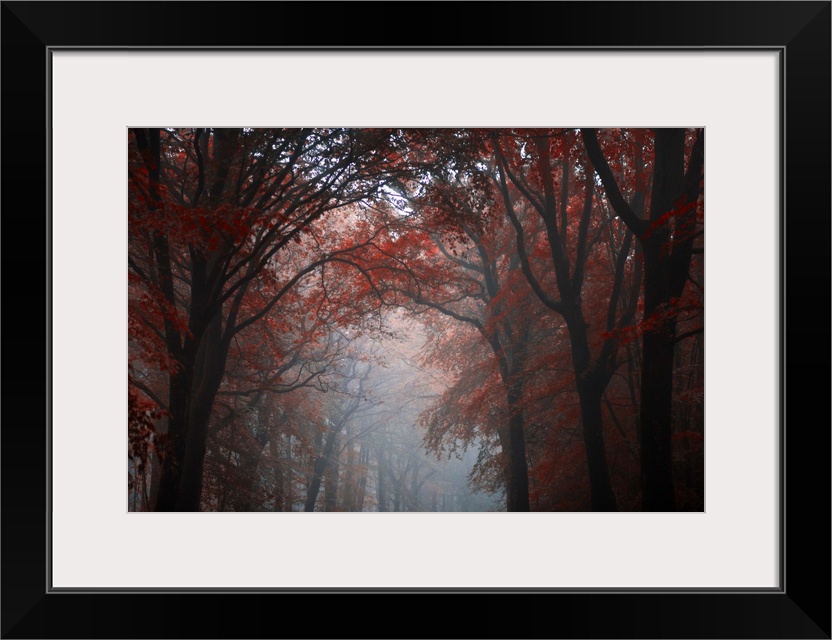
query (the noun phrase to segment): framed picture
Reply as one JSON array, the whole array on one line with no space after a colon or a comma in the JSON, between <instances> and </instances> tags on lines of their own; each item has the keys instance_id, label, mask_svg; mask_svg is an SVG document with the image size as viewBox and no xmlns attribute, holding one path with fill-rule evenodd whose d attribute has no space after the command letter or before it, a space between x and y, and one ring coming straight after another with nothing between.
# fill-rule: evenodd
<instances>
[{"instance_id":1,"label":"framed picture","mask_svg":"<svg viewBox=\"0 0 832 640\"><path fill-rule=\"evenodd\" d=\"M830 2L666 3L320 3L2 3L4 159L6 414L2 432L2 637L196 637L433 635L592 637L830 637L829 376L818 374L817 353L829 354L830 138ZM256 127L305 125L372 127L692 127L706 132L706 309L704 509L669 513L399 514L131 513L125 504L127 267L128 127ZM441 595L475 604L450 631L414 598ZM367 630L381 604L408 626ZM291 621L286 608L312 604L324 615ZM341 595L376 595L365 613Z\"/></svg>"}]
</instances>

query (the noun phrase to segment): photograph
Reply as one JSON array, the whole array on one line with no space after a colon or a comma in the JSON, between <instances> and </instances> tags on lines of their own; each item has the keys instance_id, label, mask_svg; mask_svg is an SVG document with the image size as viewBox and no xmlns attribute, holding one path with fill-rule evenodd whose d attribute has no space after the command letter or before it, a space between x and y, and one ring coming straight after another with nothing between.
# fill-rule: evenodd
<instances>
[{"instance_id":1,"label":"photograph","mask_svg":"<svg viewBox=\"0 0 832 640\"><path fill-rule=\"evenodd\" d=\"M8 374L4 389L0 638L226 638L391 636L387 627L356 625L355 598L382 603L412 637L599 638L831 638L829 375L818 375L818 353L828 360L830 308L831 0L742 2L336 3L2 1L4 168L4 295ZM413 611L424 598L486 606L447 622ZM305 602L327 613L299 630L275 618ZM549 616L498 613L494 605L546 606Z\"/></svg>"},{"instance_id":2,"label":"photograph","mask_svg":"<svg viewBox=\"0 0 832 640\"><path fill-rule=\"evenodd\" d=\"M649 128L333 128L185 127L128 129L128 394L126 498L130 512L705 512L704 273L705 128L660 126Z\"/></svg>"}]
</instances>

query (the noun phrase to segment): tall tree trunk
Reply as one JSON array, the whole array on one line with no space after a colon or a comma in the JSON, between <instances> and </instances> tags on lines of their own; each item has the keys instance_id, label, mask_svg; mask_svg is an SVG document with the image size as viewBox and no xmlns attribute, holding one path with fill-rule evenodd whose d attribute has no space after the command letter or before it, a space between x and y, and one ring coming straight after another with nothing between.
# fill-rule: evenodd
<instances>
[{"instance_id":1,"label":"tall tree trunk","mask_svg":"<svg viewBox=\"0 0 832 640\"><path fill-rule=\"evenodd\" d=\"M507 506L509 511L518 512L530 512L530 506L528 476L528 467L526 457L523 410L521 404L521 390L518 382L513 382L508 392L509 410L509 485L507 493Z\"/></svg>"},{"instance_id":2,"label":"tall tree trunk","mask_svg":"<svg viewBox=\"0 0 832 640\"><path fill-rule=\"evenodd\" d=\"M617 506L615 496L612 488L607 460L603 430L602 399L609 377L598 369L600 363L593 362L590 351L587 332L587 325L579 311L572 314L564 314L569 333L573 366L581 413L582 427L590 484L592 511L617 511Z\"/></svg>"},{"instance_id":3,"label":"tall tree trunk","mask_svg":"<svg viewBox=\"0 0 832 640\"><path fill-rule=\"evenodd\" d=\"M191 372L187 356L183 350L181 334L169 318L165 318L164 323L166 348L169 354L180 361L180 370L169 375L168 388L168 441L162 466L156 507L157 511L175 511L177 494L180 482L185 448L186 418L188 403L188 392L191 382ZM160 183L161 175L161 153L160 128L134 129L136 143L148 172L150 192L149 208L154 213L161 205ZM158 274L156 283L167 304L175 309L176 302L173 284L170 253L167 239L158 232L152 242L153 258Z\"/></svg>"},{"instance_id":4,"label":"tall tree trunk","mask_svg":"<svg viewBox=\"0 0 832 640\"><path fill-rule=\"evenodd\" d=\"M673 342L675 333L675 321L668 321L655 330L645 333L643 340L643 354L642 383L640 405L640 418L643 502L645 511L672 511L674 507L674 496L671 451L672 423ZM645 268L645 284L649 281ZM648 306L645 302L645 315Z\"/></svg>"},{"instance_id":5,"label":"tall tree trunk","mask_svg":"<svg viewBox=\"0 0 832 640\"><path fill-rule=\"evenodd\" d=\"M190 373L184 366L176 373L171 373L169 381L169 413L167 434L168 438L167 448L164 457L160 476L156 510L164 512L176 510L177 498L182 472L182 463L185 451L186 418L188 398L185 389L189 386Z\"/></svg>"},{"instance_id":6,"label":"tall tree trunk","mask_svg":"<svg viewBox=\"0 0 832 640\"><path fill-rule=\"evenodd\" d=\"M189 396L183 464L176 502L176 511L199 511L208 428L214 401L224 374L227 349L222 340L222 318L219 309L213 317L200 341L195 360L195 372Z\"/></svg>"},{"instance_id":7,"label":"tall tree trunk","mask_svg":"<svg viewBox=\"0 0 832 640\"><path fill-rule=\"evenodd\" d=\"M591 506L593 511L617 511L615 496L612 489L606 456L603 429L602 404L603 394L606 384L600 384L594 379L578 380L578 390L583 427L583 435L586 452L591 491Z\"/></svg>"},{"instance_id":8,"label":"tall tree trunk","mask_svg":"<svg viewBox=\"0 0 832 640\"><path fill-rule=\"evenodd\" d=\"M643 339L641 411L640 428L641 432L643 501L645 511L672 511L675 505L671 457L673 369L676 319L672 316L661 321L655 329L646 332ZM650 219L655 226L667 212L672 211L683 194L684 182L684 147L685 131L681 129L660 129L656 131L653 186L651 198ZM668 315L666 307L674 296L673 270L670 261L675 252L678 261L678 248L671 246L672 237L669 225L663 224L642 235L644 259L644 316ZM683 266L686 277L690 259L689 253Z\"/></svg>"}]
</instances>

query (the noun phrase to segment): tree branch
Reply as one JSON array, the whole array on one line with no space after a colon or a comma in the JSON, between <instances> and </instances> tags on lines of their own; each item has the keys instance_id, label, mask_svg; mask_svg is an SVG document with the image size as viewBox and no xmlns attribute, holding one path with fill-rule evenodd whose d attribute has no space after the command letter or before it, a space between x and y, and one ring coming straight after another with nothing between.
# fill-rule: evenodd
<instances>
[{"instance_id":1,"label":"tree branch","mask_svg":"<svg viewBox=\"0 0 832 640\"><path fill-rule=\"evenodd\" d=\"M581 129L587 152L593 165L603 184L607 197L618 215L640 241L648 227L647 223L638 217L624 198L601 149L594 129Z\"/></svg>"},{"instance_id":2,"label":"tree branch","mask_svg":"<svg viewBox=\"0 0 832 640\"><path fill-rule=\"evenodd\" d=\"M503 161L498 164L499 187L502 194L507 214L515 231L517 249L520 259L521 269L533 290L540 300L549 308L559 313L563 313L564 308L561 302L551 297L545 292L531 269L525 245L523 228L516 214L508 189L505 177Z\"/></svg>"}]
</instances>

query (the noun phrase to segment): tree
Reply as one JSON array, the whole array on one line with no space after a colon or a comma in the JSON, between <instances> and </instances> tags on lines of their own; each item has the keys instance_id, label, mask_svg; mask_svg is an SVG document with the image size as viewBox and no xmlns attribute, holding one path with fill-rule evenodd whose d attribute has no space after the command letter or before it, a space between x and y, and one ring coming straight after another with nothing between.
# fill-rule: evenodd
<instances>
[{"instance_id":1,"label":"tree","mask_svg":"<svg viewBox=\"0 0 832 640\"><path fill-rule=\"evenodd\" d=\"M582 161L573 131L510 132L491 137L488 147L493 148L496 170L495 180L507 215L515 230L518 256L527 280L542 303L562 317L568 329L575 383L580 401L583 432L594 510L604 511L617 510L605 452L602 406L603 394L618 365L618 341L613 329L627 326L634 318L639 285L637 272L627 297L625 280L631 249L631 235L609 231L613 263L612 282L587 300L609 300L605 314L597 312L593 319L588 318L584 301L587 274L600 258L597 245L605 229L616 227L615 222L594 205L595 192L592 174ZM534 245L528 250L526 237L534 227L529 212L536 213L543 225L543 234L536 234L537 242L542 242L545 253L541 254ZM543 281L534 265L548 254L546 269L555 276ZM523 201L523 212L518 211L517 200ZM600 339L600 347L592 347ZM560 180L555 180L559 168Z\"/></svg>"},{"instance_id":2,"label":"tree","mask_svg":"<svg viewBox=\"0 0 832 640\"><path fill-rule=\"evenodd\" d=\"M686 162L686 141L692 137L685 129L657 129L653 140L654 168L649 203L649 217L645 220L624 198L594 130L585 128L582 132L589 155L604 186L606 196L620 218L638 239L642 247L644 266L644 314L646 327L642 340L642 370L640 432L644 511L671 511L675 507L672 466L673 365L678 313L674 308L688 280L695 239L701 235L698 224L704 177L704 130L697 130ZM646 199L645 191L639 190L642 199Z\"/></svg>"},{"instance_id":3,"label":"tree","mask_svg":"<svg viewBox=\"0 0 832 640\"><path fill-rule=\"evenodd\" d=\"M409 198L420 210L410 218L410 227L396 244L395 254L407 263L410 279L395 290L411 302L408 307L411 311L432 310L475 329L480 339L488 346L495 368L502 387L499 391L505 402L505 421L494 429L503 454L507 507L509 511L530 511L523 400L529 344L530 322L538 310L528 306L529 299L523 287L517 261L505 251L505 236L498 220L490 219L481 207L478 188L461 178L454 180L435 172L428 189L418 197L413 195ZM438 451L443 445L442 433L448 433L449 426L436 419L433 423L433 448ZM472 420L483 425L489 422L482 416L472 416Z\"/></svg>"},{"instance_id":4,"label":"tree","mask_svg":"<svg viewBox=\"0 0 832 640\"><path fill-rule=\"evenodd\" d=\"M308 484L305 511L314 511L321 484L326 474L326 510L335 510L337 503L337 468L339 449L338 445L339 437L347 423L352 419L366 401L364 386L371 367L367 364L361 364L352 358L346 365L346 369L343 373L343 381L338 390L344 397L344 401L339 403L332 418L326 420L326 429L319 432L319 439L316 443L314 466Z\"/></svg>"},{"instance_id":5,"label":"tree","mask_svg":"<svg viewBox=\"0 0 832 640\"><path fill-rule=\"evenodd\" d=\"M130 275L140 293L137 316L157 338L157 358L169 367L165 406L168 417L169 446L164 457L156 509L187 511L199 509L208 427L216 394L222 382L232 341L241 331L265 318L287 292L333 256L313 251L302 254L294 251L314 222L326 214L379 192L392 155L389 132L379 130L309 129L279 130L221 129L166 130L131 129L130 194ZM282 273L273 266L284 257L286 270Z\"/></svg>"}]
</instances>

